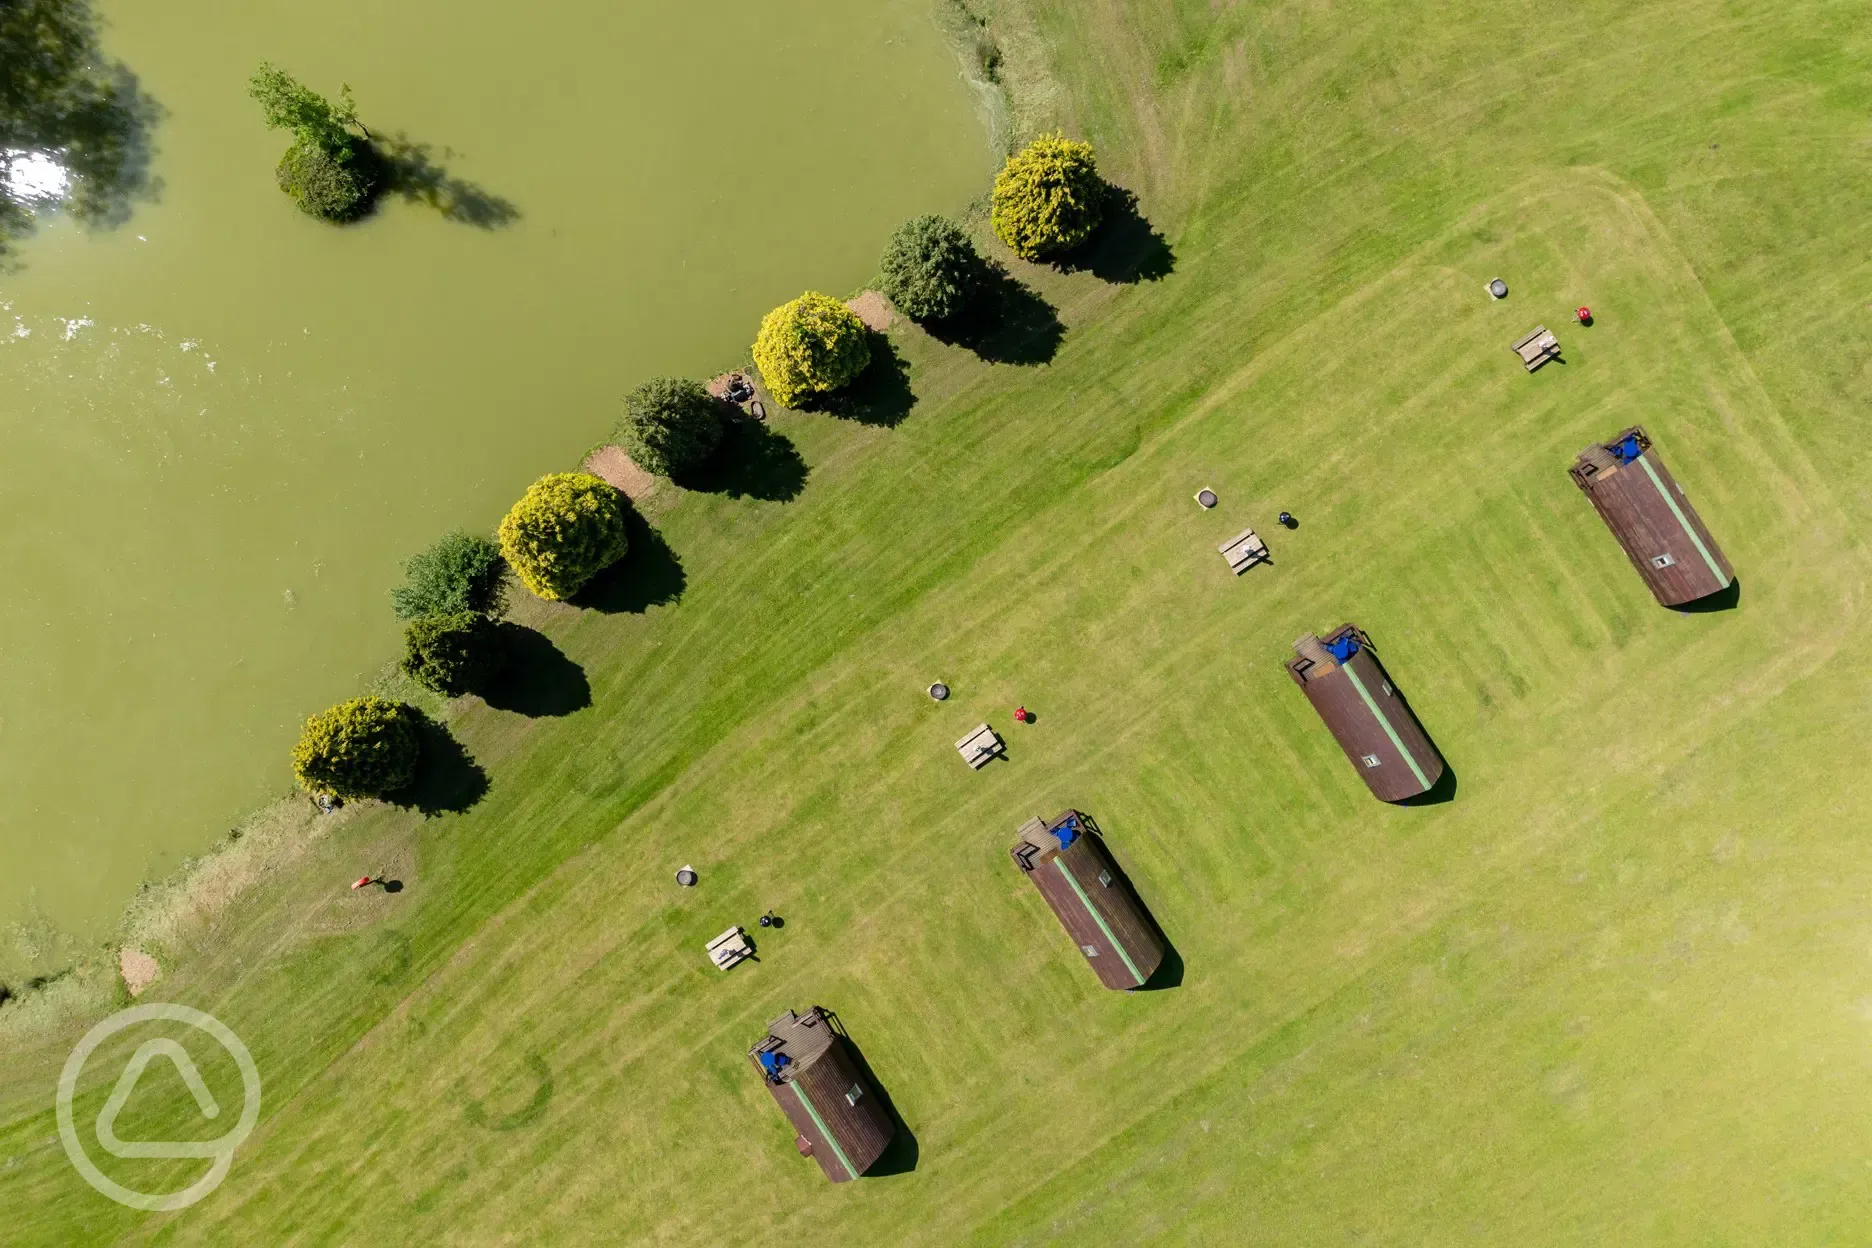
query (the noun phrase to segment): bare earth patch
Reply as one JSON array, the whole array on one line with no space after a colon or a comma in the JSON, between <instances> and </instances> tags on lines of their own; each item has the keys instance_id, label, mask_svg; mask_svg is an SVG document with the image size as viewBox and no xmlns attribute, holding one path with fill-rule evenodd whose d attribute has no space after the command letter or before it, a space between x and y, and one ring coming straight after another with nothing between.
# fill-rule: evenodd
<instances>
[{"instance_id":1,"label":"bare earth patch","mask_svg":"<svg viewBox=\"0 0 1872 1248\"><path fill-rule=\"evenodd\" d=\"M871 330L881 333L888 330L894 319L894 310L888 299L878 291L865 291L855 298L847 302L846 306Z\"/></svg>"},{"instance_id":2,"label":"bare earth patch","mask_svg":"<svg viewBox=\"0 0 1872 1248\"><path fill-rule=\"evenodd\" d=\"M718 400L760 420L765 420L768 406L772 401L763 388L756 373L751 370L737 370L718 375L705 384L707 391ZM745 383L751 392L743 399L738 402L729 398L731 386L737 379Z\"/></svg>"},{"instance_id":3,"label":"bare earth patch","mask_svg":"<svg viewBox=\"0 0 1872 1248\"><path fill-rule=\"evenodd\" d=\"M128 991L132 997L140 995L146 988L160 977L161 971L158 963L153 957L139 950L126 946L120 951L120 971Z\"/></svg>"},{"instance_id":4,"label":"bare earth patch","mask_svg":"<svg viewBox=\"0 0 1872 1248\"><path fill-rule=\"evenodd\" d=\"M705 387L709 394L718 399L731 402L728 397L730 385L737 379L745 380L750 387L756 384L753 377L750 373L737 370L720 374L707 382Z\"/></svg>"},{"instance_id":5,"label":"bare earth patch","mask_svg":"<svg viewBox=\"0 0 1872 1248\"><path fill-rule=\"evenodd\" d=\"M657 478L636 465L620 447L608 444L594 451L584 462L584 470L604 480L625 494L635 502L650 497L657 487Z\"/></svg>"}]
</instances>

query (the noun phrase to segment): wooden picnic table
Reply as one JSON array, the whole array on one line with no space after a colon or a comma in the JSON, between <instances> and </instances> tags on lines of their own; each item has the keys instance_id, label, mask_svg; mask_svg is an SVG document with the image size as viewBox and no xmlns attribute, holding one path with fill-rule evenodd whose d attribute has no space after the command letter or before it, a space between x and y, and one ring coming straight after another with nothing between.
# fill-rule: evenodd
<instances>
[{"instance_id":1,"label":"wooden picnic table","mask_svg":"<svg viewBox=\"0 0 1872 1248\"><path fill-rule=\"evenodd\" d=\"M1272 564L1271 555L1264 541L1250 528L1221 544L1218 549L1232 571L1238 576L1257 564L1265 562Z\"/></svg>"},{"instance_id":2,"label":"wooden picnic table","mask_svg":"<svg viewBox=\"0 0 1872 1248\"><path fill-rule=\"evenodd\" d=\"M971 768L979 770L995 757L1005 756L1005 744L987 723L983 723L967 736L955 743L958 751Z\"/></svg>"},{"instance_id":3,"label":"wooden picnic table","mask_svg":"<svg viewBox=\"0 0 1872 1248\"><path fill-rule=\"evenodd\" d=\"M711 960L719 969L726 970L753 955L754 949L743 928L734 926L709 942L705 948Z\"/></svg>"},{"instance_id":4,"label":"wooden picnic table","mask_svg":"<svg viewBox=\"0 0 1872 1248\"><path fill-rule=\"evenodd\" d=\"M1560 349L1556 336L1543 326L1538 326L1513 344L1513 349L1521 358L1527 371L1532 372L1551 359L1559 358Z\"/></svg>"}]
</instances>

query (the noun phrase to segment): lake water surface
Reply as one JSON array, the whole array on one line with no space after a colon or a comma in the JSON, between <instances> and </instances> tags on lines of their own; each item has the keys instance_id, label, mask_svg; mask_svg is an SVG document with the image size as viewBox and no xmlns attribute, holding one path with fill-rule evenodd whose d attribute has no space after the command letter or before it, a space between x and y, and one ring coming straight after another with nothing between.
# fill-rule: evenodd
<instances>
[{"instance_id":1,"label":"lake water surface","mask_svg":"<svg viewBox=\"0 0 1872 1248\"><path fill-rule=\"evenodd\" d=\"M986 130L925 0L562 0L518 7L481 0L303 5L109 0L104 41L165 112L152 131L158 195L106 233L51 222L18 250L19 269L0 277L0 858L0 929L24 918L94 939L109 929L137 882L213 842L242 812L290 785L286 755L303 716L357 690L395 653L397 629L385 596L406 556L452 527L487 530L535 474L564 468L609 430L621 391L650 374L706 375L742 359L763 311L809 287L843 293L865 280L892 225L920 211L955 211L983 188L993 163ZM300 216L271 180L287 136L263 129L244 80L266 58L329 94L348 81L371 130L426 145L452 211L393 200L362 226L336 230ZM0 973L20 956L0 938Z\"/></svg>"}]
</instances>

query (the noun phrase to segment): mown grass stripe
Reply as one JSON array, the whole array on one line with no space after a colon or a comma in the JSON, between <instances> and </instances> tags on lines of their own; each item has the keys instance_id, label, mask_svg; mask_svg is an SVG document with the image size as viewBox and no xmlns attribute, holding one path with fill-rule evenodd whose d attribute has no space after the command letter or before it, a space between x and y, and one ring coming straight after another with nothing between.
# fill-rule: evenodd
<instances>
[{"instance_id":1,"label":"mown grass stripe","mask_svg":"<svg viewBox=\"0 0 1872 1248\"><path fill-rule=\"evenodd\" d=\"M1650 480L1716 579L1720 588L1727 588L1729 580L1695 531L1677 502L1649 462L1647 455L1641 455L1636 462L1643 467Z\"/></svg>"},{"instance_id":2,"label":"mown grass stripe","mask_svg":"<svg viewBox=\"0 0 1872 1248\"><path fill-rule=\"evenodd\" d=\"M1057 856L1053 862L1077 895L1107 940L1118 954L1138 985L1144 983L1144 978L1124 947L1118 940L1081 885Z\"/></svg>"},{"instance_id":3,"label":"mown grass stripe","mask_svg":"<svg viewBox=\"0 0 1872 1248\"><path fill-rule=\"evenodd\" d=\"M1410 752L1405 746L1372 696L1350 666L1342 666L1342 670L1351 680L1354 687L1383 728L1390 741L1404 759L1418 783L1426 789L1430 788L1430 783Z\"/></svg>"}]
</instances>

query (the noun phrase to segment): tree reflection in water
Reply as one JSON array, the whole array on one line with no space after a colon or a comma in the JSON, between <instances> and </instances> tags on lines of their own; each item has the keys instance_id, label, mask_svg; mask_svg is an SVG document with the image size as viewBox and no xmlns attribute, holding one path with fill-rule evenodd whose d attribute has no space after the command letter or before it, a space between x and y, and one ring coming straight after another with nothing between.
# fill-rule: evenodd
<instances>
[{"instance_id":1,"label":"tree reflection in water","mask_svg":"<svg viewBox=\"0 0 1872 1248\"><path fill-rule=\"evenodd\" d=\"M35 211L56 207L88 225L109 228L125 223L135 201L152 196L158 188L149 172L151 130L161 111L125 65L105 58L98 44L96 17L85 0L0 0L0 256L32 229Z\"/></svg>"}]
</instances>

